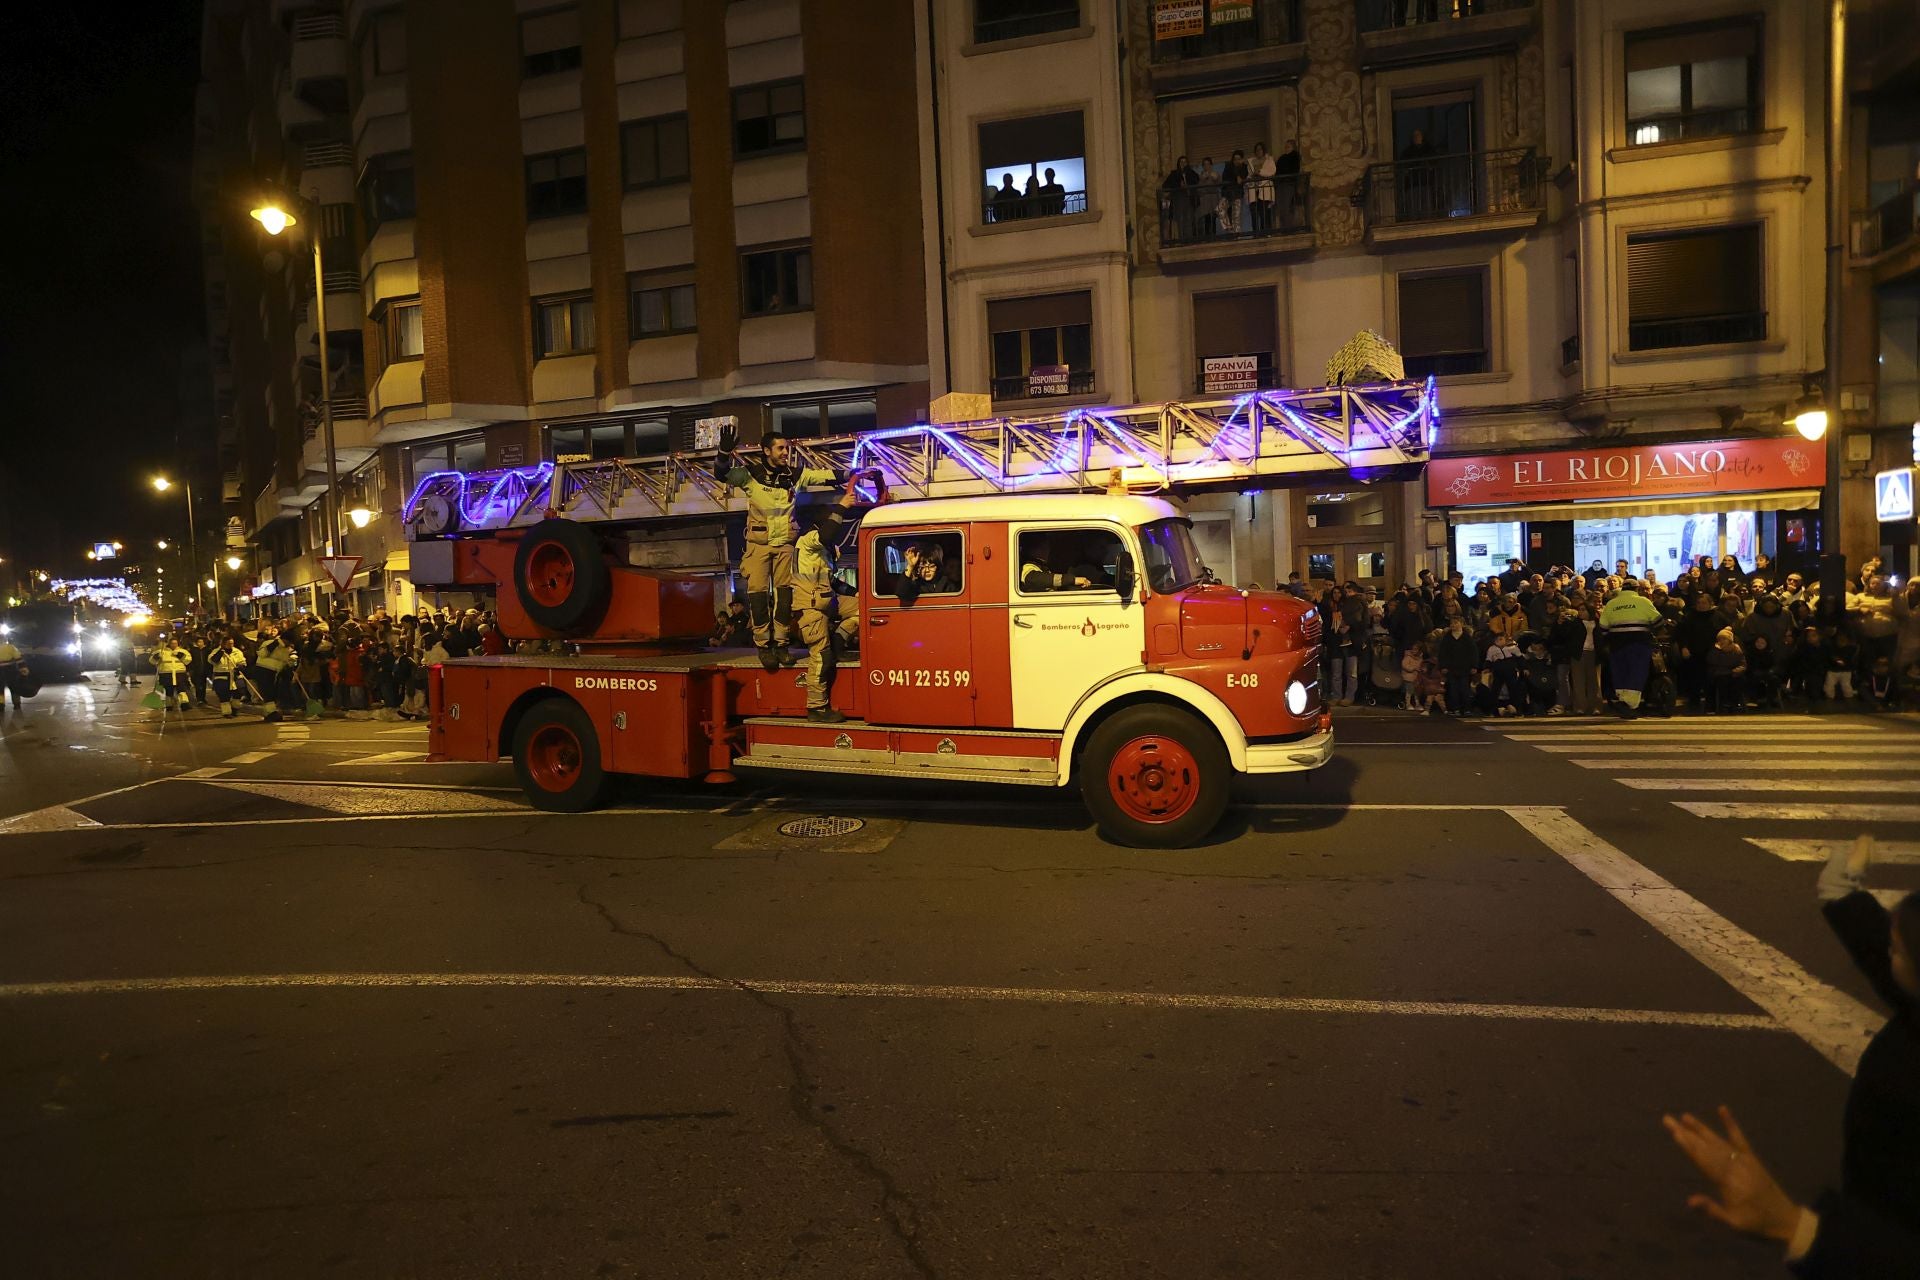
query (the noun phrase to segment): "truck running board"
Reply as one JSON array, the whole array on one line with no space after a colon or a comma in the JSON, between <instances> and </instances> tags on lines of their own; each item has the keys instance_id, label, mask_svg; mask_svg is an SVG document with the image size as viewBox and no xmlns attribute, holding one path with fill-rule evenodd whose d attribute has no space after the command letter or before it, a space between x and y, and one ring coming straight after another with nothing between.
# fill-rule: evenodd
<instances>
[{"instance_id":1,"label":"truck running board","mask_svg":"<svg viewBox=\"0 0 1920 1280\"><path fill-rule=\"evenodd\" d=\"M914 729L873 726L857 720L828 726L800 718L764 717L745 721L747 753L733 761L736 767L1051 786L1058 781L1059 734L1000 730Z\"/></svg>"}]
</instances>

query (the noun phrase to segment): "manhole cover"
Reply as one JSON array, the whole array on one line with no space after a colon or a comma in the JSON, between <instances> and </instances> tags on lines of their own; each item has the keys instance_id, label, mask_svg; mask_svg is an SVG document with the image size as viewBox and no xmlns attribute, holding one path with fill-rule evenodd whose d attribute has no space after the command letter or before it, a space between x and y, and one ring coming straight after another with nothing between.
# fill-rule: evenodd
<instances>
[{"instance_id":1,"label":"manhole cover","mask_svg":"<svg viewBox=\"0 0 1920 1280\"><path fill-rule=\"evenodd\" d=\"M847 817L813 816L794 820L781 824L778 830L784 836L806 839L823 839L848 835L861 830L866 825L862 819Z\"/></svg>"}]
</instances>

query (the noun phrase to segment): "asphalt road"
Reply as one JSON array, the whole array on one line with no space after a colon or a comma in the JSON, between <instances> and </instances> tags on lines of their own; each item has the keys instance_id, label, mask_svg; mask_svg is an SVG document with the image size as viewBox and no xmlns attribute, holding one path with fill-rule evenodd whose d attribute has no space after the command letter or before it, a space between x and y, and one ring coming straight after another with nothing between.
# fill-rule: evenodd
<instances>
[{"instance_id":1,"label":"asphalt road","mask_svg":"<svg viewBox=\"0 0 1920 1280\"><path fill-rule=\"evenodd\" d=\"M1072 796L766 777L726 790L634 785L601 815L539 815L521 804L508 767L427 764L422 726L387 722L158 721L101 675L0 715L0 1222L8 1275L515 1275L916 1277L1726 1277L1776 1274L1770 1247L1738 1240L1683 1207L1697 1181L1659 1128L1661 1111L1729 1103L1790 1190L1809 1197L1837 1175L1841 1105L1854 1058L1881 1015L1819 918L1812 890L1824 842L1876 835L1883 891L1920 887L1920 723L1859 717L1463 724L1379 711L1343 715L1337 760L1318 774L1250 784L1214 844L1171 854L1105 846ZM779 830L801 817L859 819L860 829L813 839Z\"/></svg>"}]
</instances>

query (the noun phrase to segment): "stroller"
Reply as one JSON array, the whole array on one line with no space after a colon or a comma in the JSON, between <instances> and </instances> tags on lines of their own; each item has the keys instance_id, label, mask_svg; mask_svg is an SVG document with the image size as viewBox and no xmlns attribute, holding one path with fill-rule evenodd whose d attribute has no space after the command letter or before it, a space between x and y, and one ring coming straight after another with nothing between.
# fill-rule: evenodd
<instances>
[{"instance_id":1,"label":"stroller","mask_svg":"<svg viewBox=\"0 0 1920 1280\"><path fill-rule=\"evenodd\" d=\"M1677 685L1669 669L1668 654L1665 646L1655 647L1651 660L1647 684L1642 696L1642 714L1668 718L1672 716L1677 700Z\"/></svg>"},{"instance_id":2,"label":"stroller","mask_svg":"<svg viewBox=\"0 0 1920 1280\"><path fill-rule=\"evenodd\" d=\"M1373 636L1371 647L1372 662L1370 675L1371 701L1376 705L1391 706L1402 700L1404 686L1399 659L1390 636L1383 632Z\"/></svg>"}]
</instances>

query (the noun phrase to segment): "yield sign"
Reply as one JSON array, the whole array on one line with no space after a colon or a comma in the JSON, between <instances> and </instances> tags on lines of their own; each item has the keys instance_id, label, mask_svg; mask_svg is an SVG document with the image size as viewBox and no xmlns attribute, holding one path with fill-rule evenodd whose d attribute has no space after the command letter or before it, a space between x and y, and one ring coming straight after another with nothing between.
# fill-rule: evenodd
<instances>
[{"instance_id":1,"label":"yield sign","mask_svg":"<svg viewBox=\"0 0 1920 1280\"><path fill-rule=\"evenodd\" d=\"M337 592L345 594L352 579L358 571L363 557L353 556L319 557L317 561L321 569L333 584Z\"/></svg>"}]
</instances>

